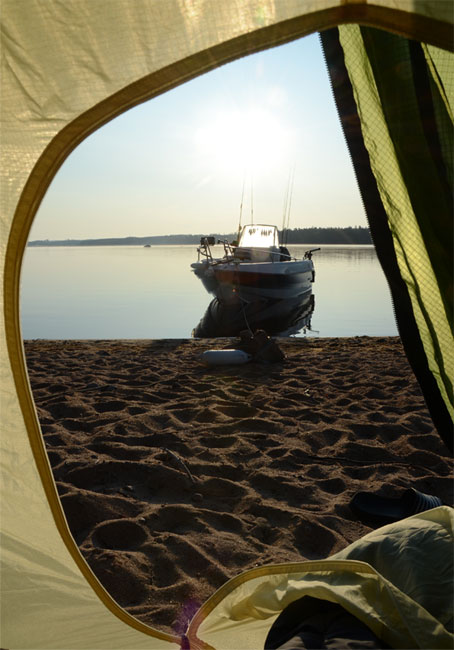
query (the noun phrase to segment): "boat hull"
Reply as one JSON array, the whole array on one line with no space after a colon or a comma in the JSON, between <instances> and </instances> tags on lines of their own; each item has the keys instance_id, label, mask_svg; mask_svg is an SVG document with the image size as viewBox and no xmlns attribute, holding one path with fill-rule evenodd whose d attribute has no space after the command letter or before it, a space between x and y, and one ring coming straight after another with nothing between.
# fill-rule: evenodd
<instances>
[{"instance_id":1,"label":"boat hull","mask_svg":"<svg viewBox=\"0 0 454 650\"><path fill-rule=\"evenodd\" d=\"M303 260L299 262L291 262L255 264L223 264L211 268L217 283L216 295L223 300L228 300L231 295L236 294L244 299L261 297L275 299L283 299L292 298L312 291L312 284L314 280L314 268L311 260Z\"/></svg>"},{"instance_id":2,"label":"boat hull","mask_svg":"<svg viewBox=\"0 0 454 650\"><path fill-rule=\"evenodd\" d=\"M194 273L201 281L204 287L208 293L215 294L218 287L218 282L215 276L213 271L212 264L205 261L201 262L197 262L190 265Z\"/></svg>"}]
</instances>

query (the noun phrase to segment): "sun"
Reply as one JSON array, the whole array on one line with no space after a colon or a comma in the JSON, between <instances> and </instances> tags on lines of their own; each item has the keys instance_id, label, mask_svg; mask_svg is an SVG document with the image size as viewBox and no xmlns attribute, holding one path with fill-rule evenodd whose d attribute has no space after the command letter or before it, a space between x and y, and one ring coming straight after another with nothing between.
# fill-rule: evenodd
<instances>
[{"instance_id":1,"label":"sun","mask_svg":"<svg viewBox=\"0 0 454 650\"><path fill-rule=\"evenodd\" d=\"M205 158L205 162L218 171L228 174L236 173L240 170L255 175L272 174L284 164L288 168L291 138L289 130L282 124L277 115L266 109L257 107L244 110L237 110L218 112L209 123L195 130L195 142L198 155Z\"/></svg>"}]
</instances>

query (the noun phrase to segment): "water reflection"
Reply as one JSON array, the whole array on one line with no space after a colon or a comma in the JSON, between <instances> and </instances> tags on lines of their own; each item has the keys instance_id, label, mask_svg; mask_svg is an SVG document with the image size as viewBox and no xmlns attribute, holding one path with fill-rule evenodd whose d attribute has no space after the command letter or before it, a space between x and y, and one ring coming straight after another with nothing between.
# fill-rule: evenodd
<instances>
[{"instance_id":1,"label":"water reflection","mask_svg":"<svg viewBox=\"0 0 454 650\"><path fill-rule=\"evenodd\" d=\"M192 332L192 336L198 338L210 338L230 336L238 336L242 330L248 329L253 332L258 329L263 329L270 335L290 336L311 329L311 318L314 311L315 303L314 295L307 292L299 296L288 299L261 299L249 301L236 297L228 301L221 300L217 297L212 300L199 323Z\"/></svg>"},{"instance_id":2,"label":"water reflection","mask_svg":"<svg viewBox=\"0 0 454 650\"><path fill-rule=\"evenodd\" d=\"M215 296L209 295L196 275L187 271L194 260L194 246L154 246L148 250L138 246L27 248L22 273L21 306L22 333L25 339L43 338L48 339L163 339L188 337ZM323 246L315 258L316 275L313 287L317 304L311 325L311 333L321 337L368 335L373 336L397 336L397 332L388 287L373 247L348 247ZM310 245L295 245L288 248L293 257L301 257Z\"/></svg>"}]
</instances>

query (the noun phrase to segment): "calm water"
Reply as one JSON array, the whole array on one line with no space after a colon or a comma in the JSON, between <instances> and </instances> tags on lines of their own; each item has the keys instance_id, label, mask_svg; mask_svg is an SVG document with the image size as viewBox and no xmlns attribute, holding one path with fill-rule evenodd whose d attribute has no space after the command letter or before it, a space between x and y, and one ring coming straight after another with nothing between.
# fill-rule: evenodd
<instances>
[{"instance_id":1,"label":"calm water","mask_svg":"<svg viewBox=\"0 0 454 650\"><path fill-rule=\"evenodd\" d=\"M27 248L22 273L21 308L22 334L25 339L44 338L48 339L187 338L199 322L212 298L190 270L190 263L196 260L195 246L158 246L149 248L117 246L113 247L58 247ZM300 332L299 336L353 336L360 335L383 336L397 334L388 287L372 246L322 246L322 250L314 254L316 278L313 288L315 307L311 322L311 331ZM290 246L290 252L300 258L309 246Z\"/></svg>"}]
</instances>

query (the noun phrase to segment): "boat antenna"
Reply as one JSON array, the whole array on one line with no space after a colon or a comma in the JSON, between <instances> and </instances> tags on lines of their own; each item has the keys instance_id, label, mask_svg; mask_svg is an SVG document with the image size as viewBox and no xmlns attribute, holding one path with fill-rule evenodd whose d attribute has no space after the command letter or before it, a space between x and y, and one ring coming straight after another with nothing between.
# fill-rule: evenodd
<instances>
[{"instance_id":1,"label":"boat antenna","mask_svg":"<svg viewBox=\"0 0 454 650\"><path fill-rule=\"evenodd\" d=\"M253 179L251 175L251 221L252 225L254 223L253 212Z\"/></svg>"},{"instance_id":2,"label":"boat antenna","mask_svg":"<svg viewBox=\"0 0 454 650\"><path fill-rule=\"evenodd\" d=\"M246 175L244 175L243 180L240 208L239 218L238 235L238 240L239 240L241 229L242 213L243 207L244 193L245 189Z\"/></svg>"},{"instance_id":3,"label":"boat antenna","mask_svg":"<svg viewBox=\"0 0 454 650\"><path fill-rule=\"evenodd\" d=\"M290 172L289 174L284 203L283 217L282 228L282 240L284 244L284 241L285 225L287 212L289 196L290 178Z\"/></svg>"},{"instance_id":4,"label":"boat antenna","mask_svg":"<svg viewBox=\"0 0 454 650\"><path fill-rule=\"evenodd\" d=\"M289 196L289 198L287 208L287 218L285 234L285 244L283 245L287 245L289 226L290 213L291 209L294 182L295 164L292 169L291 178Z\"/></svg>"}]
</instances>

